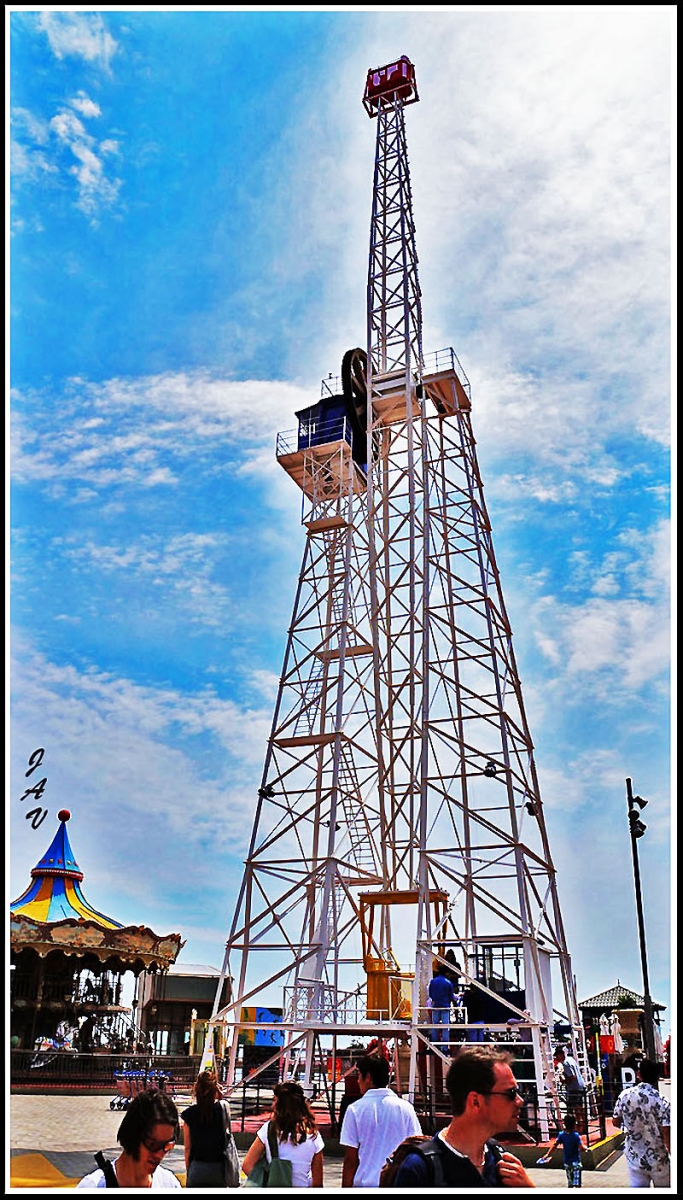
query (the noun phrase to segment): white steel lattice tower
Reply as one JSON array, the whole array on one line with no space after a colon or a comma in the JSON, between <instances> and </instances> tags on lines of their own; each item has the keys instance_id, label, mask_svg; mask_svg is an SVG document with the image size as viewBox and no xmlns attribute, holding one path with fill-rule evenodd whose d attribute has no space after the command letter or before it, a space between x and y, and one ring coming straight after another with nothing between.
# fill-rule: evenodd
<instances>
[{"instance_id":1,"label":"white steel lattice tower","mask_svg":"<svg viewBox=\"0 0 683 1200\"><path fill-rule=\"evenodd\" d=\"M418 99L413 66L406 58L369 74L363 103L377 127L368 281L367 348L345 354L340 395L324 383L319 402L298 414L298 430L277 436L277 458L302 489L306 544L248 854L217 993L230 975L233 1001L211 1019L228 1031L228 1085L237 1084L238 1032L248 1026L242 1010L263 1002L282 1006L280 1069L288 1074L301 1065L307 1086L321 1041L375 1034L411 1049L394 1057L399 1088L418 1097L432 1079L434 1062L447 1061L453 1041L473 1040L484 1032L509 1041L514 1026L518 1076L538 1095L540 1127L547 1132L546 1099L555 1095L550 1036L559 1017L584 1067L586 1056L533 754L471 427L470 385L453 350L423 356L421 305L403 108ZM426 1065L421 1051L431 1038L427 991L435 960L455 979L464 1001L449 1047L438 1043Z\"/></svg>"}]
</instances>

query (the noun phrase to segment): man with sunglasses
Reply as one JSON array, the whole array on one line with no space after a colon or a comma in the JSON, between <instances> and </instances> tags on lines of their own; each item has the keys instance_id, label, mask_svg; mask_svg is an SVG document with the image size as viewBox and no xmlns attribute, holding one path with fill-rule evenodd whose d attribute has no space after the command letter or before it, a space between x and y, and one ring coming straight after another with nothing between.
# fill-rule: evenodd
<instances>
[{"instance_id":1,"label":"man with sunglasses","mask_svg":"<svg viewBox=\"0 0 683 1200\"><path fill-rule=\"evenodd\" d=\"M181 1184L175 1174L160 1165L165 1154L172 1149L178 1136L179 1122L178 1113L174 1103L164 1092L154 1090L139 1093L130 1104L118 1131L117 1139L122 1147L122 1153L113 1163L105 1161L101 1152L94 1156L99 1169L80 1180L76 1187L85 1189L112 1187L159 1190L180 1188Z\"/></svg>"},{"instance_id":2,"label":"man with sunglasses","mask_svg":"<svg viewBox=\"0 0 683 1200\"><path fill-rule=\"evenodd\" d=\"M524 1105L511 1065L511 1057L506 1053L483 1047L462 1049L451 1065L446 1078L446 1086L450 1096L453 1114L450 1124L426 1144L428 1151L424 1154L418 1146L405 1157L392 1181L391 1186L402 1189L433 1187L531 1188L535 1186L521 1162L493 1139L495 1134L513 1133L517 1130L519 1114Z\"/></svg>"}]
</instances>

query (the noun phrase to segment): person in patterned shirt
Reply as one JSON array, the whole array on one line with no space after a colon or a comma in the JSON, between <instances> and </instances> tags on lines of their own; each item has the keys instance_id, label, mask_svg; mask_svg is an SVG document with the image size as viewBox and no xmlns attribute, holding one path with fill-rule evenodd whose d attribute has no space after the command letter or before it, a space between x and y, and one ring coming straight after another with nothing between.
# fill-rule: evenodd
<instances>
[{"instance_id":1,"label":"person in patterned shirt","mask_svg":"<svg viewBox=\"0 0 683 1200\"><path fill-rule=\"evenodd\" d=\"M670 1187L670 1105L657 1091L658 1071L656 1064L643 1058L638 1069L639 1080L637 1084L622 1091L616 1103L612 1118L614 1125L625 1132L625 1155L630 1188L646 1187L665 1188Z\"/></svg>"}]
</instances>

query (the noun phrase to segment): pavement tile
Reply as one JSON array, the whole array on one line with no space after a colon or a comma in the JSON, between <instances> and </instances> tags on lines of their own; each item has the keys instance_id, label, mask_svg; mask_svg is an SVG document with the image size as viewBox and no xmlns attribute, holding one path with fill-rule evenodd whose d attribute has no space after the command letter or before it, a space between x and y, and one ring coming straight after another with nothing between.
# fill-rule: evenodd
<instances>
[{"instance_id":1,"label":"pavement tile","mask_svg":"<svg viewBox=\"0 0 683 1200\"><path fill-rule=\"evenodd\" d=\"M73 1175L57 1167L39 1152L13 1154L10 1163L10 1187L15 1188L25 1188L46 1187L55 1188L74 1187L81 1175Z\"/></svg>"},{"instance_id":2,"label":"pavement tile","mask_svg":"<svg viewBox=\"0 0 683 1200\"><path fill-rule=\"evenodd\" d=\"M73 1188L78 1180L94 1169L93 1154L101 1148L109 1159L115 1158L121 1149L117 1145L117 1132L124 1113L109 1109L109 1096L99 1094L90 1096L10 1095L9 1151L10 1189L55 1189ZM599 1170L583 1172L582 1187L594 1190L629 1191L624 1157L620 1154L615 1161L609 1160ZM532 1167L529 1172L538 1190L565 1190L567 1185L564 1169ZM325 1190L340 1189L342 1160L328 1155L325 1164ZM165 1157L164 1164L185 1184L185 1166L182 1146L177 1146ZM179 1112L190 1102L189 1096L175 1097Z\"/></svg>"}]
</instances>

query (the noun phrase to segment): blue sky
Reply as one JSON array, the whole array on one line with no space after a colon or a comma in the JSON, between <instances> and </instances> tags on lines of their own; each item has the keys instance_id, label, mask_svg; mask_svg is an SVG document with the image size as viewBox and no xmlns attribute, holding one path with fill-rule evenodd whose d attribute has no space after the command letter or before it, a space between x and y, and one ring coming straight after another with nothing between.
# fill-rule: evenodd
<instances>
[{"instance_id":1,"label":"blue sky","mask_svg":"<svg viewBox=\"0 0 683 1200\"><path fill-rule=\"evenodd\" d=\"M629 5L410 10L10 10L11 209L11 651L10 899L22 892L65 807L72 811L70 835L90 903L120 921L184 935L183 961L220 964L249 834L303 545L298 490L274 460L274 440L365 335L365 294L375 128L360 105L366 70L406 53L415 62L421 103L406 110L427 351L453 344L472 383L474 429L537 759L566 930L581 999L616 983L641 988L624 780L649 801L640 853L652 994L670 1007L670 530L671 58L674 7ZM29 754L44 746L46 822L34 830L21 800Z\"/></svg>"}]
</instances>

